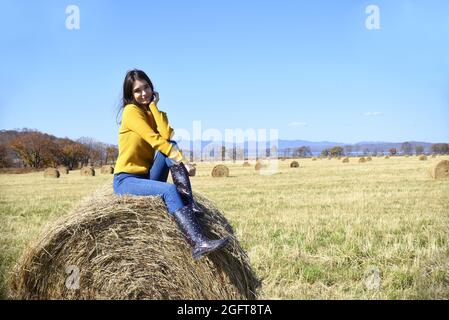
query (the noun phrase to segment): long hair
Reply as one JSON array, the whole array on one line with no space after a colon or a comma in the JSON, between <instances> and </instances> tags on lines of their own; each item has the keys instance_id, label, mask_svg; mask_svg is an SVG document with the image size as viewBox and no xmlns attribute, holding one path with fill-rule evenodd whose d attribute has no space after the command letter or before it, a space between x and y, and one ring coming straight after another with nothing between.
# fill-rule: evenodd
<instances>
[{"instance_id":1,"label":"long hair","mask_svg":"<svg viewBox=\"0 0 449 320\"><path fill-rule=\"evenodd\" d=\"M123 94L121 102L120 107L117 114L116 120L118 120L119 115L123 110L126 105L133 103L135 103L133 93L133 85L136 80L144 80L148 83L154 93L154 87L150 79L144 71L136 69L128 71L125 77L123 85ZM120 123L117 121L118 124Z\"/></svg>"}]
</instances>

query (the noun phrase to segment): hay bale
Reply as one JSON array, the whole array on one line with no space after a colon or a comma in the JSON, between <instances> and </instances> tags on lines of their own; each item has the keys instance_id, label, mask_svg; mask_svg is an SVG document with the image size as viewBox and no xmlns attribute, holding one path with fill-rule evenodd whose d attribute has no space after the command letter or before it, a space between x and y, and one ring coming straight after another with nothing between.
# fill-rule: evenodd
<instances>
[{"instance_id":1,"label":"hay bale","mask_svg":"<svg viewBox=\"0 0 449 320\"><path fill-rule=\"evenodd\" d=\"M59 174L69 174L69 168L65 166L60 166L56 169L61 173Z\"/></svg>"},{"instance_id":2,"label":"hay bale","mask_svg":"<svg viewBox=\"0 0 449 320\"><path fill-rule=\"evenodd\" d=\"M385 159L389 159L390 157L389 156L385 156Z\"/></svg>"},{"instance_id":3,"label":"hay bale","mask_svg":"<svg viewBox=\"0 0 449 320\"><path fill-rule=\"evenodd\" d=\"M247 161L246 160L243 164L243 167L251 167L252 165Z\"/></svg>"},{"instance_id":4,"label":"hay bale","mask_svg":"<svg viewBox=\"0 0 449 320\"><path fill-rule=\"evenodd\" d=\"M421 161L427 160L427 156L423 155L420 155L418 159Z\"/></svg>"},{"instance_id":5,"label":"hay bale","mask_svg":"<svg viewBox=\"0 0 449 320\"><path fill-rule=\"evenodd\" d=\"M114 167L109 165L105 165L101 167L101 173L104 174L113 174L114 172Z\"/></svg>"},{"instance_id":6,"label":"hay bale","mask_svg":"<svg viewBox=\"0 0 449 320\"><path fill-rule=\"evenodd\" d=\"M297 161L293 161L290 163L290 167L293 168L298 168L299 167L299 163Z\"/></svg>"},{"instance_id":7,"label":"hay bale","mask_svg":"<svg viewBox=\"0 0 449 320\"><path fill-rule=\"evenodd\" d=\"M432 166L429 170L430 176L434 179L449 179L449 161L447 160L440 160L437 165Z\"/></svg>"},{"instance_id":8,"label":"hay bale","mask_svg":"<svg viewBox=\"0 0 449 320\"><path fill-rule=\"evenodd\" d=\"M358 162L361 163L365 163L366 161L367 160L363 157L362 157L358 159Z\"/></svg>"},{"instance_id":9,"label":"hay bale","mask_svg":"<svg viewBox=\"0 0 449 320\"><path fill-rule=\"evenodd\" d=\"M12 298L17 299L185 299L256 299L260 283L251 268L248 256L241 247L229 223L216 207L204 197L195 193L194 197L205 211L205 215L201 222L206 235L213 239L228 235L231 241L227 246L196 261L191 257L191 249L176 224L169 215L161 197L113 196L112 187L108 186L82 202L67 215L50 225L21 256L11 275Z\"/></svg>"},{"instance_id":10,"label":"hay bale","mask_svg":"<svg viewBox=\"0 0 449 320\"><path fill-rule=\"evenodd\" d=\"M436 154L432 154L431 158L432 156L432 158L436 158Z\"/></svg>"},{"instance_id":11,"label":"hay bale","mask_svg":"<svg viewBox=\"0 0 449 320\"><path fill-rule=\"evenodd\" d=\"M366 161L372 161L372 157L370 156L369 155L366 159Z\"/></svg>"},{"instance_id":12,"label":"hay bale","mask_svg":"<svg viewBox=\"0 0 449 320\"><path fill-rule=\"evenodd\" d=\"M212 177L228 177L229 175L229 168L224 165L220 164L214 167L211 173Z\"/></svg>"},{"instance_id":13,"label":"hay bale","mask_svg":"<svg viewBox=\"0 0 449 320\"><path fill-rule=\"evenodd\" d=\"M60 177L60 173L57 169L53 168L46 168L44 172L44 177L54 178L58 178Z\"/></svg>"},{"instance_id":14,"label":"hay bale","mask_svg":"<svg viewBox=\"0 0 449 320\"><path fill-rule=\"evenodd\" d=\"M346 157L341 161L344 163L349 163L349 159L350 158Z\"/></svg>"},{"instance_id":15,"label":"hay bale","mask_svg":"<svg viewBox=\"0 0 449 320\"><path fill-rule=\"evenodd\" d=\"M81 176L95 176L95 171L93 167L88 166L86 167L81 168Z\"/></svg>"},{"instance_id":16,"label":"hay bale","mask_svg":"<svg viewBox=\"0 0 449 320\"><path fill-rule=\"evenodd\" d=\"M313 156L312 161L316 161L317 159L318 158L314 157Z\"/></svg>"},{"instance_id":17,"label":"hay bale","mask_svg":"<svg viewBox=\"0 0 449 320\"><path fill-rule=\"evenodd\" d=\"M262 169L264 169L268 167L268 165L259 160L256 162L255 169L257 171L258 171Z\"/></svg>"}]
</instances>

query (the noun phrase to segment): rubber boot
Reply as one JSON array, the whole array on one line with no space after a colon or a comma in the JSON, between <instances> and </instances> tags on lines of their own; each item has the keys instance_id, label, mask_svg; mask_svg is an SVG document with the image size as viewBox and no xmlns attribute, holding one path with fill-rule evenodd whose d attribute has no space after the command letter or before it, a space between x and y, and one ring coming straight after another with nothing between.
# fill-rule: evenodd
<instances>
[{"instance_id":1,"label":"rubber boot","mask_svg":"<svg viewBox=\"0 0 449 320\"><path fill-rule=\"evenodd\" d=\"M228 243L229 239L228 236L218 240L211 240L205 237L202 230L200 225L195 215L192 210L191 205L188 205L176 211L172 214L178 226L189 243L192 247L192 255L195 260L197 260L203 256L224 246Z\"/></svg>"},{"instance_id":2,"label":"rubber boot","mask_svg":"<svg viewBox=\"0 0 449 320\"><path fill-rule=\"evenodd\" d=\"M194 213L201 217L205 214L203 211L194 200L191 187L189 175L187 170L182 162L178 164L173 164L170 168L172 179L177 188L177 190L186 205L191 205Z\"/></svg>"}]
</instances>

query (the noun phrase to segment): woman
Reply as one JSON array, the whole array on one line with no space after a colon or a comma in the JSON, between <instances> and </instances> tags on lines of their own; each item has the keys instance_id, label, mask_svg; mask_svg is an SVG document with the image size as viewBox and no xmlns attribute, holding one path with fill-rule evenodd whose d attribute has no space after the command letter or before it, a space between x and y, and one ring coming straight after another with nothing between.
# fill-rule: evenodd
<instances>
[{"instance_id":1,"label":"woman","mask_svg":"<svg viewBox=\"0 0 449 320\"><path fill-rule=\"evenodd\" d=\"M192 247L192 256L196 259L226 245L228 241L227 237L217 240L210 240L204 236L196 216L203 214L201 208L194 202L189 176L195 174L195 169L179 150L175 141L171 140L174 134L173 129L169 126L166 114L158 110L159 93L155 92L152 82L142 70L131 70L126 75L123 86L122 120L119 131L119 153L114 172L113 188L116 194L147 195L155 195L162 196L169 212ZM174 184L167 183L167 178L170 170Z\"/></svg>"}]
</instances>

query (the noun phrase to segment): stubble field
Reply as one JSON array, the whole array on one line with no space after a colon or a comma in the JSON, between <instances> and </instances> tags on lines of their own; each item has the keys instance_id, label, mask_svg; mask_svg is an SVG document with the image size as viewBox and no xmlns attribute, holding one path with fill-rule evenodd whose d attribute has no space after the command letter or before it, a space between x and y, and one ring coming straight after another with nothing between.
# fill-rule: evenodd
<instances>
[{"instance_id":1,"label":"stubble field","mask_svg":"<svg viewBox=\"0 0 449 320\"><path fill-rule=\"evenodd\" d=\"M242 161L224 163L230 168L230 176L226 178L213 178L210 174L215 163L198 162L197 175L191 179L194 191L205 195L220 208L233 227L243 247L247 252L255 272L263 282L260 298L269 299L449 299L449 180L432 180L426 170L441 159L449 160L449 156L441 156L424 161L411 157L373 158L372 162L358 163L356 158L351 158L348 164L336 159L328 160L294 159L300 163L300 168L289 168L290 160L271 162L276 171L272 174L261 174L254 170L254 160L251 167L242 167ZM44 178L42 172L17 175L0 174L0 298L8 299L8 274L22 251L30 241L37 237L45 225L69 211L74 204L103 185L112 182L112 175L100 174L98 169L96 177L82 177L78 170L57 179Z\"/></svg>"}]
</instances>

